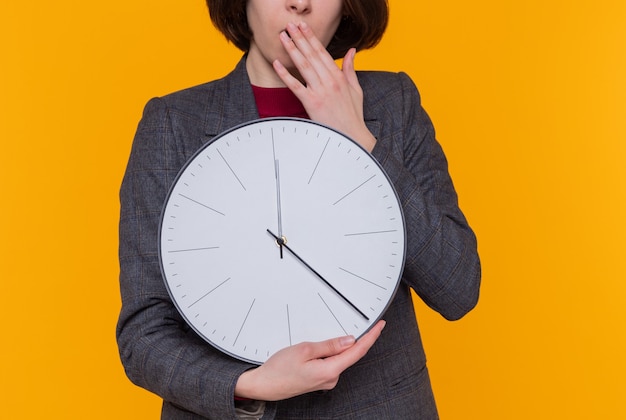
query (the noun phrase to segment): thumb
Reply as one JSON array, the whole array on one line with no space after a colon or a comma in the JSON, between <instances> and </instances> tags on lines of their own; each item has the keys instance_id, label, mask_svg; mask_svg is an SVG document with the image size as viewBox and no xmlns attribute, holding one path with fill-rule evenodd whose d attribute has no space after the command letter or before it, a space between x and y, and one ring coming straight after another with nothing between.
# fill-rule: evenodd
<instances>
[{"instance_id":1,"label":"thumb","mask_svg":"<svg viewBox=\"0 0 626 420\"><path fill-rule=\"evenodd\" d=\"M330 357L341 353L354 345L356 341L353 335L349 335L335 338L319 342L311 343L311 355L310 359L317 359Z\"/></svg>"}]
</instances>

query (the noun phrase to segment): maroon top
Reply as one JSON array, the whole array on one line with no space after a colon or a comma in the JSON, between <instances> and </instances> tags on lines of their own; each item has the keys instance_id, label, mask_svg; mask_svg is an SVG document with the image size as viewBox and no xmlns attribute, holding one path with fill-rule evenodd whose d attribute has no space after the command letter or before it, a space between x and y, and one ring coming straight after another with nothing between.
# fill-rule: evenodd
<instances>
[{"instance_id":1,"label":"maroon top","mask_svg":"<svg viewBox=\"0 0 626 420\"><path fill-rule=\"evenodd\" d=\"M287 87L271 88L260 87L252 85L254 95L259 115L260 118L277 117L292 117L309 118L300 100Z\"/></svg>"}]
</instances>

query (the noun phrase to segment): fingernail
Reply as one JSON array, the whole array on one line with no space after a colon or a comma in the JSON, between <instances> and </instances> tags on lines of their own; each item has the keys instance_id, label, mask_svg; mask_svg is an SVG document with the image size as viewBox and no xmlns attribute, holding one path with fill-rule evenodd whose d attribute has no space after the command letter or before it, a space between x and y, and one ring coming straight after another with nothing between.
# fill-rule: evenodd
<instances>
[{"instance_id":1,"label":"fingernail","mask_svg":"<svg viewBox=\"0 0 626 420\"><path fill-rule=\"evenodd\" d=\"M342 347L346 347L350 346L354 344L355 340L354 336L345 336L340 338L340 343Z\"/></svg>"}]
</instances>

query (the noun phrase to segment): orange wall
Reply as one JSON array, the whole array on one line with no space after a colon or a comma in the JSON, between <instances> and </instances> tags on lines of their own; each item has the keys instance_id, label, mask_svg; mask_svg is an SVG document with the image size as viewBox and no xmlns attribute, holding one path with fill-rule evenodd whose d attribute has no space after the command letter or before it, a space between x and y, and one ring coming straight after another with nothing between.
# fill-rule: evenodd
<instances>
[{"instance_id":1,"label":"orange wall","mask_svg":"<svg viewBox=\"0 0 626 420\"><path fill-rule=\"evenodd\" d=\"M448 156L462 206L478 234L484 270L484 285L479 307L461 322L447 323L420 303L416 304L427 349L434 387L443 419L557 419L625 418L626 282L626 4L623 0L502 2L493 0L421 2L391 0L392 18L387 38L376 50L358 55L359 68L406 70L418 84ZM152 97L224 75L241 55L212 30L202 1L118 0L97 3L63 0L52 2L4 2L0 8L0 177L3 181L0 211L1 346L0 403L5 418L158 419L159 399L127 382L117 356L113 332L120 303L117 282L117 192L134 131L145 101Z\"/></svg>"}]
</instances>

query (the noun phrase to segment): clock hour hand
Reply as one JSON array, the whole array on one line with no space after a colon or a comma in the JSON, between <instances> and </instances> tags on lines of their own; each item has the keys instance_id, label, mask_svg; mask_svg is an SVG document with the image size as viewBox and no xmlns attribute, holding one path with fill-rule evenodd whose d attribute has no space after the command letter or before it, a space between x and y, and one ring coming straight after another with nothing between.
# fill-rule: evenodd
<instances>
[{"instance_id":1,"label":"clock hour hand","mask_svg":"<svg viewBox=\"0 0 626 420\"><path fill-rule=\"evenodd\" d=\"M288 246L285 241L284 238L273 233L268 229L266 230L271 236L275 238L276 242L283 247L310 270L313 273L335 292L339 296L347 303L366 320L370 321L369 318L355 305L346 297L331 284L320 274L305 261Z\"/></svg>"}]
</instances>

